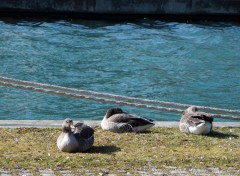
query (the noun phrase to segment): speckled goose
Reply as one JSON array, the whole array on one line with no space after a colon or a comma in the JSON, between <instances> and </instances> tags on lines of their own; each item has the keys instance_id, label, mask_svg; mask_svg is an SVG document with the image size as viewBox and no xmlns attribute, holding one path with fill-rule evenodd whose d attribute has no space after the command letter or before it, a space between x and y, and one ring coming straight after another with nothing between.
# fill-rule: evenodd
<instances>
[{"instance_id":1,"label":"speckled goose","mask_svg":"<svg viewBox=\"0 0 240 176\"><path fill-rule=\"evenodd\" d=\"M57 141L57 145L60 150L64 152L82 152L86 151L91 148L94 142L94 132L93 128L83 123L78 123L74 125L73 126L73 122L71 119L67 118L68 119L65 119L62 125L62 132L58 138Z\"/></svg>"},{"instance_id":2,"label":"speckled goose","mask_svg":"<svg viewBox=\"0 0 240 176\"><path fill-rule=\"evenodd\" d=\"M101 126L103 130L108 130L112 132L122 133L125 132L141 132L146 130L146 129L151 127L154 126L153 120L140 117L123 112L124 111L120 108L110 108L106 113L102 121L101 122Z\"/></svg>"},{"instance_id":3,"label":"speckled goose","mask_svg":"<svg viewBox=\"0 0 240 176\"><path fill-rule=\"evenodd\" d=\"M212 126L213 118L208 114L204 112L199 112L195 106L190 106L190 107L186 109L183 113L181 118L179 127L180 131L189 134L189 133L193 134L202 135L210 133L212 130Z\"/></svg>"}]
</instances>

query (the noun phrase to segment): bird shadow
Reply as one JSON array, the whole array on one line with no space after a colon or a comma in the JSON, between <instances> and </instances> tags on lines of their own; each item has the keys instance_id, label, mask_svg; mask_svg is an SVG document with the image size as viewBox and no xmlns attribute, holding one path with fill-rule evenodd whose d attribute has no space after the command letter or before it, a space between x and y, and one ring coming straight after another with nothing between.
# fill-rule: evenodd
<instances>
[{"instance_id":1,"label":"bird shadow","mask_svg":"<svg viewBox=\"0 0 240 176\"><path fill-rule=\"evenodd\" d=\"M223 139L230 138L230 137L233 138L239 138L239 136L234 134L228 134L215 131L213 131L207 135L206 136L210 137Z\"/></svg>"},{"instance_id":2,"label":"bird shadow","mask_svg":"<svg viewBox=\"0 0 240 176\"><path fill-rule=\"evenodd\" d=\"M118 147L112 145L110 146L94 146L87 152L90 153L96 153L109 154L113 153L117 151L118 151L122 150Z\"/></svg>"},{"instance_id":3,"label":"bird shadow","mask_svg":"<svg viewBox=\"0 0 240 176\"><path fill-rule=\"evenodd\" d=\"M139 132L133 132L136 134L148 134L152 132L150 131L143 131Z\"/></svg>"}]
</instances>

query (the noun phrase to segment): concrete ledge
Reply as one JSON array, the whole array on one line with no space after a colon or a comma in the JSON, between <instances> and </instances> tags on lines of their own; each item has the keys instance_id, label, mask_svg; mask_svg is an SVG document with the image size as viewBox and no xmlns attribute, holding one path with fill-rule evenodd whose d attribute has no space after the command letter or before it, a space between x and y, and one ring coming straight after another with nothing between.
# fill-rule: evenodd
<instances>
[{"instance_id":1,"label":"concrete ledge","mask_svg":"<svg viewBox=\"0 0 240 176\"><path fill-rule=\"evenodd\" d=\"M62 14L65 16L71 14L71 17L79 18L88 17L90 16L95 19L102 15L106 18L107 17L111 17L116 15L118 18L123 15L130 17L135 15L135 17L140 16L154 16L159 18L171 16L177 19L181 16L187 18L194 17L198 17L202 19L208 16L215 16L212 18L217 18L222 19L228 16L232 19L238 20L240 13L240 0L180 0L66 0L10 0L0 0L0 15L4 15L6 16L24 14L30 17L35 15L47 17L51 15L49 14L58 16Z\"/></svg>"},{"instance_id":2,"label":"concrete ledge","mask_svg":"<svg viewBox=\"0 0 240 176\"><path fill-rule=\"evenodd\" d=\"M13 128L28 127L47 128L60 128L63 121L61 120L0 120L0 128ZM161 127L174 128L178 127L179 123L180 122L174 121L157 121L156 124L157 127ZM240 127L240 122L213 122L213 126L216 127ZM92 126L100 126L100 121L83 121L86 123Z\"/></svg>"}]
</instances>

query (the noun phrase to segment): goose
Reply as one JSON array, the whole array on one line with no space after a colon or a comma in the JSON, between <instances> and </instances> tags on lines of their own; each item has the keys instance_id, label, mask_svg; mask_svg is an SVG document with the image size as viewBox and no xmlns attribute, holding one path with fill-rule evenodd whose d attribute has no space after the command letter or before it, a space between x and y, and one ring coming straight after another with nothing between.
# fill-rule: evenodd
<instances>
[{"instance_id":1,"label":"goose","mask_svg":"<svg viewBox=\"0 0 240 176\"><path fill-rule=\"evenodd\" d=\"M210 133L212 130L212 125L213 119L210 114L203 112L198 111L197 107L195 106L189 106L183 113L180 122L179 127L180 131L184 133L190 134L204 135Z\"/></svg>"},{"instance_id":2,"label":"goose","mask_svg":"<svg viewBox=\"0 0 240 176\"><path fill-rule=\"evenodd\" d=\"M73 121L69 118L67 118L63 121L62 126L62 132L59 136L57 140L57 146L61 151L66 152L72 153L73 152L82 152L86 151L91 148L94 142L94 129L91 127L85 124L80 122L73 125Z\"/></svg>"},{"instance_id":3,"label":"goose","mask_svg":"<svg viewBox=\"0 0 240 176\"><path fill-rule=\"evenodd\" d=\"M112 108L107 111L102 121L101 122L101 126L103 130L107 130L113 132L119 133L128 132L141 132L146 130L146 129L151 127L155 125L154 124L153 120L144 118L129 114L125 112L120 108L116 107L118 108Z\"/></svg>"}]
</instances>

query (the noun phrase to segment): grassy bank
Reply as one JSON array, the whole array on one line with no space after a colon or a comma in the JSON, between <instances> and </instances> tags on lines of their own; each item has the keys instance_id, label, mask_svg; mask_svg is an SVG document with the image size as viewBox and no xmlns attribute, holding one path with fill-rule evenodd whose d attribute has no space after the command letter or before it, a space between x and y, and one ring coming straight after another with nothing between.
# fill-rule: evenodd
<instances>
[{"instance_id":1,"label":"grassy bank","mask_svg":"<svg viewBox=\"0 0 240 176\"><path fill-rule=\"evenodd\" d=\"M133 174L139 170L147 170L153 168L161 169L167 166L171 166L179 168L189 169L193 168L198 169L205 169L209 167L218 168L222 170L227 170L231 168L235 170L240 170L240 142L239 138L240 134L240 128L215 128L213 133L207 136L185 135L179 132L178 128L165 128L155 127L144 133L134 134L136 133L119 134L103 131L98 126L95 130L95 140L94 147L89 151L85 153L63 153L58 150L56 146L56 141L61 129L47 128L0 128L0 168L8 169L14 172L19 169L28 169L33 173L40 169L48 168L53 170L56 174L60 170L69 170L79 172L79 168L83 172L90 171L94 173L104 172L103 171L115 173L130 172Z\"/></svg>"}]
</instances>

